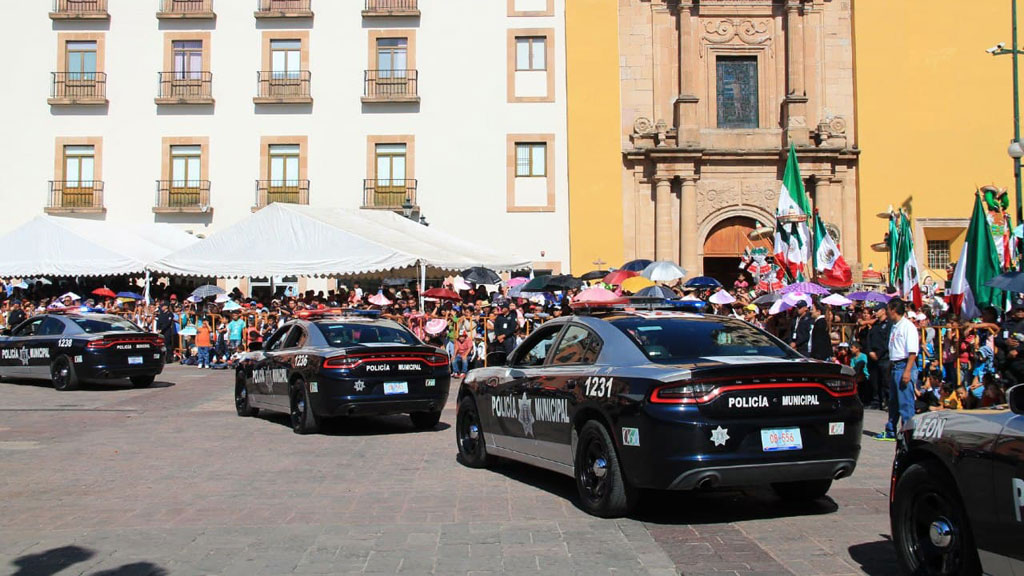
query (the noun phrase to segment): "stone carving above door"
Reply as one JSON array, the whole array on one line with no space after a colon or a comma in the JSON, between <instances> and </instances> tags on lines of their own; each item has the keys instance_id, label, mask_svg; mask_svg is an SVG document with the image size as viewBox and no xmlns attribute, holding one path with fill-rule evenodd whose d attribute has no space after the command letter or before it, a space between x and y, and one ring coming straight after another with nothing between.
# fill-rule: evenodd
<instances>
[{"instance_id":1,"label":"stone carving above door","mask_svg":"<svg viewBox=\"0 0 1024 576\"><path fill-rule=\"evenodd\" d=\"M727 44L736 40L748 45L758 46L770 44L772 37L772 21L768 19L739 19L719 18L703 22L703 41L713 44Z\"/></svg>"},{"instance_id":2,"label":"stone carving above door","mask_svg":"<svg viewBox=\"0 0 1024 576\"><path fill-rule=\"evenodd\" d=\"M777 208L779 189L779 183L772 180L765 181L715 181L699 184L697 192L697 210L698 220L702 221L714 214L726 208L736 206L747 206L754 207L767 214L774 214Z\"/></svg>"}]
</instances>

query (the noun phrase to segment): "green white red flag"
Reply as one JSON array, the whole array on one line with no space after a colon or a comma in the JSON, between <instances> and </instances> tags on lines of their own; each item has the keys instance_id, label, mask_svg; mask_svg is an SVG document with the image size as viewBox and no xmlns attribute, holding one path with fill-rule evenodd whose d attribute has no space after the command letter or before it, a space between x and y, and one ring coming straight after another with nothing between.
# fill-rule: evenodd
<instances>
[{"instance_id":1,"label":"green white red flag","mask_svg":"<svg viewBox=\"0 0 1024 576\"><path fill-rule=\"evenodd\" d=\"M976 194L975 204L967 233L948 293L949 303L952 310L959 311L963 318L973 318L980 315L980 309L989 306L1000 307L1003 301L1003 291L986 286L987 282L1000 273L1000 262L985 209L982 203L981 196Z\"/></svg>"},{"instance_id":2,"label":"green white red flag","mask_svg":"<svg viewBox=\"0 0 1024 576\"><path fill-rule=\"evenodd\" d=\"M852 281L852 272L842 255L841 250L827 230L818 212L814 212L815 247L814 260L815 269L818 273L820 283L835 287L845 287L850 285Z\"/></svg>"},{"instance_id":3,"label":"green white red flag","mask_svg":"<svg viewBox=\"0 0 1024 576\"><path fill-rule=\"evenodd\" d=\"M774 241L775 258L780 265L788 271L791 277L799 281L804 279L804 267L811 257L810 244L810 231L806 217L811 216L811 208L804 188L794 145L791 143L778 203L777 216L804 216L802 220L791 222L777 220Z\"/></svg>"}]
</instances>

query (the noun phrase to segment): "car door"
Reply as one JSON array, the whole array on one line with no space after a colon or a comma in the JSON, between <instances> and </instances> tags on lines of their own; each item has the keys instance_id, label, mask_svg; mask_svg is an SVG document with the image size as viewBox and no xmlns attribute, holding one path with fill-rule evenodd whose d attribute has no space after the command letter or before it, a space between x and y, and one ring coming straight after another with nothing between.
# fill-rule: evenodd
<instances>
[{"instance_id":1,"label":"car door","mask_svg":"<svg viewBox=\"0 0 1024 576\"><path fill-rule=\"evenodd\" d=\"M33 346L30 352L29 367L30 375L35 378L49 378L51 361L59 352L59 347L65 328L64 322L59 318L52 316L46 316L36 330L33 340Z\"/></svg>"},{"instance_id":2,"label":"car door","mask_svg":"<svg viewBox=\"0 0 1024 576\"><path fill-rule=\"evenodd\" d=\"M991 544L983 547L1009 561L1016 576L1024 576L1024 495L1024 416L1015 413L1006 423L994 448L993 461L994 505L999 527L984 536Z\"/></svg>"},{"instance_id":3,"label":"car door","mask_svg":"<svg viewBox=\"0 0 1024 576\"><path fill-rule=\"evenodd\" d=\"M283 340L283 343L278 351L273 352L274 373L275 377L272 383L272 392L276 400L288 406L290 376L297 368L299 372L303 372L309 357L301 358L301 350L305 345L307 338L305 330L301 325L295 324Z\"/></svg>"},{"instance_id":4,"label":"car door","mask_svg":"<svg viewBox=\"0 0 1024 576\"><path fill-rule=\"evenodd\" d=\"M533 454L537 420L535 407L536 389L536 379L542 375L544 366L565 324L543 326L537 330L514 351L504 376L491 388L492 400L490 410L495 425L489 429L497 431L492 436L496 445L522 453Z\"/></svg>"},{"instance_id":5,"label":"car door","mask_svg":"<svg viewBox=\"0 0 1024 576\"><path fill-rule=\"evenodd\" d=\"M287 336L291 329L292 325L285 325L277 330L264 344L264 348L253 367L253 386L250 392L258 403L267 407L274 408L280 407L283 403L274 395L274 382L278 375L277 358L283 347ZM285 406L287 401L285 396Z\"/></svg>"},{"instance_id":6,"label":"car door","mask_svg":"<svg viewBox=\"0 0 1024 576\"><path fill-rule=\"evenodd\" d=\"M15 377L32 377L30 368L31 350L35 343L35 336L46 317L40 316L25 321L15 328L7 344L7 348L2 354L5 367L4 375Z\"/></svg>"}]
</instances>

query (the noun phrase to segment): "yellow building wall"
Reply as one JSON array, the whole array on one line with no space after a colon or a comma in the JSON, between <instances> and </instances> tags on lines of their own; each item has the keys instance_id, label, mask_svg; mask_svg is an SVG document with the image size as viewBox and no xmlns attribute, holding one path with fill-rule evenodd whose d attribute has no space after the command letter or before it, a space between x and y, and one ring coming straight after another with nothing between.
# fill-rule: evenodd
<instances>
[{"instance_id":1,"label":"yellow building wall","mask_svg":"<svg viewBox=\"0 0 1024 576\"><path fill-rule=\"evenodd\" d=\"M622 265L624 252L622 226L620 123L618 51L618 2L611 0L566 0L566 44L567 56L570 259L571 273L579 275L599 267L593 263L600 260L604 267Z\"/></svg>"},{"instance_id":2,"label":"yellow building wall","mask_svg":"<svg viewBox=\"0 0 1024 576\"><path fill-rule=\"evenodd\" d=\"M1009 0L960 1L956 0L853 0L855 49L857 145L861 150L859 174L860 250L865 270L870 262L876 271L886 268L886 254L873 252L869 246L882 240L888 224L875 216L889 206L909 205L913 218L969 218L973 205L975 187L993 184L1014 194L1013 167L1006 150L1013 133L1011 56L991 56L984 51L1001 41L1011 44L1011 16ZM930 237L935 240L956 236L951 247L951 260L958 259L965 231L935 231ZM918 255L924 255L926 238L917 236ZM945 279L945 271L926 271L936 279ZM926 269L927 261L922 258L919 265Z\"/></svg>"}]
</instances>

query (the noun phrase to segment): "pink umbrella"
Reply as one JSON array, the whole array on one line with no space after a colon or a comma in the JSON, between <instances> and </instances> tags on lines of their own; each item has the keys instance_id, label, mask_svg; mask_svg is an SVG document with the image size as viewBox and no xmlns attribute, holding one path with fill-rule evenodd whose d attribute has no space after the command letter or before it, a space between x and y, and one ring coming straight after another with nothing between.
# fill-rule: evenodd
<instances>
[{"instance_id":1,"label":"pink umbrella","mask_svg":"<svg viewBox=\"0 0 1024 576\"><path fill-rule=\"evenodd\" d=\"M611 303L625 301L622 297L611 291L602 287L592 287L582 291L571 301L576 304Z\"/></svg>"},{"instance_id":2,"label":"pink umbrella","mask_svg":"<svg viewBox=\"0 0 1024 576\"><path fill-rule=\"evenodd\" d=\"M392 302L388 299L380 292L370 297L368 300L371 304L379 306L386 306L391 304Z\"/></svg>"},{"instance_id":3,"label":"pink umbrella","mask_svg":"<svg viewBox=\"0 0 1024 576\"><path fill-rule=\"evenodd\" d=\"M514 277L507 281L506 285L509 287L513 287L525 284L529 281L529 278L523 277Z\"/></svg>"},{"instance_id":4,"label":"pink umbrella","mask_svg":"<svg viewBox=\"0 0 1024 576\"><path fill-rule=\"evenodd\" d=\"M448 327L447 322L443 319L437 318L431 320L427 322L425 329L428 334L432 335L436 335L441 333L445 331Z\"/></svg>"}]
</instances>

